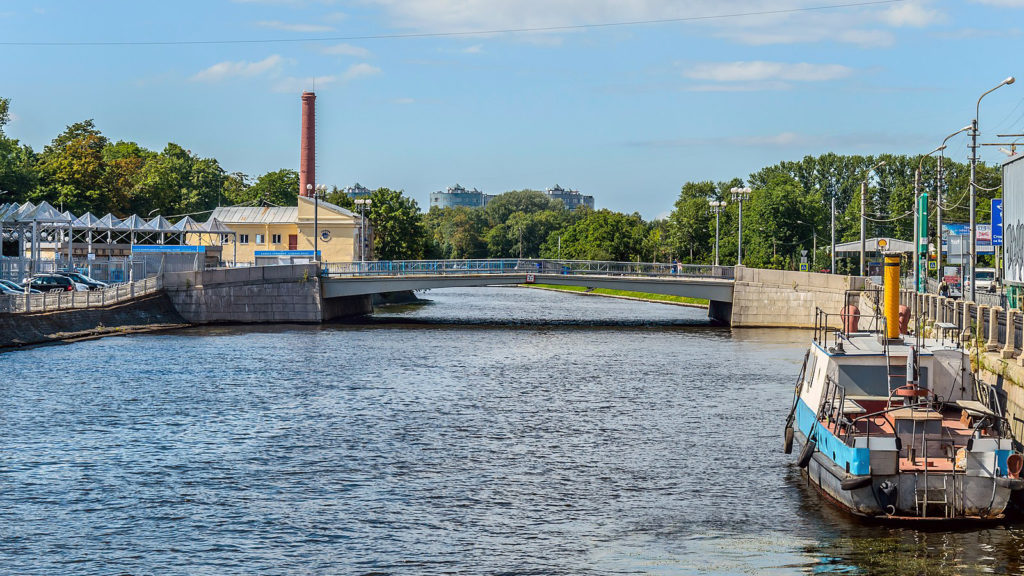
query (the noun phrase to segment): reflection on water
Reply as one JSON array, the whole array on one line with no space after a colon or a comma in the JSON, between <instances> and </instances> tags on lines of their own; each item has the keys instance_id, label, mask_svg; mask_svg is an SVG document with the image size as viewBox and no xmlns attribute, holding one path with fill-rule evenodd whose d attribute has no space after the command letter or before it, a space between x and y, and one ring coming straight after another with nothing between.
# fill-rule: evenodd
<instances>
[{"instance_id":1,"label":"reflection on water","mask_svg":"<svg viewBox=\"0 0 1024 576\"><path fill-rule=\"evenodd\" d=\"M1011 525L956 531L929 531L862 524L824 505L781 449L781 428L809 333L777 330L730 330L708 326L703 310L512 288L433 290L426 305L387 309L369 323L312 327L217 327L108 339L0 354L0 432L5 444L0 467L0 560L4 573L39 574L393 574L794 574L805 573L898 574L1021 573L1021 530Z\"/></svg>"}]
</instances>

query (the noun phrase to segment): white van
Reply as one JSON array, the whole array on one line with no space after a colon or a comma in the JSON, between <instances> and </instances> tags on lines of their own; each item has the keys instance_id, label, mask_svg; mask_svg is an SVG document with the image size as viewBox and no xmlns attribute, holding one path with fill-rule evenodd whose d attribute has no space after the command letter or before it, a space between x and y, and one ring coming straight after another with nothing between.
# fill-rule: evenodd
<instances>
[{"instance_id":1,"label":"white van","mask_svg":"<svg viewBox=\"0 0 1024 576\"><path fill-rule=\"evenodd\" d=\"M995 268L986 268L980 267L975 269L976 291L990 291L993 289L995 282Z\"/></svg>"}]
</instances>

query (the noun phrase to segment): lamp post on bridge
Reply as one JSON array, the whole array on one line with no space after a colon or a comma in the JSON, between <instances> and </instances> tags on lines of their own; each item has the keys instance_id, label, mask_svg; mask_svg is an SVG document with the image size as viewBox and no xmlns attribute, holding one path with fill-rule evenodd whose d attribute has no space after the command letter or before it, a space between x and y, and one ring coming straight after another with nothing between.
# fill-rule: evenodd
<instances>
[{"instance_id":1,"label":"lamp post on bridge","mask_svg":"<svg viewBox=\"0 0 1024 576\"><path fill-rule=\"evenodd\" d=\"M726 201L712 200L708 202L714 215L715 213L715 219L716 223L715 232L714 259L714 266L719 267L719 234L720 214L722 210L724 210L727 204Z\"/></svg>"},{"instance_id":2,"label":"lamp post on bridge","mask_svg":"<svg viewBox=\"0 0 1024 576\"><path fill-rule=\"evenodd\" d=\"M733 202L738 202L739 207L738 217L739 215L738 226L737 263L737 266L742 266L742 241L743 219L743 214L742 210L744 201L748 200L752 190L748 187L734 187L730 189Z\"/></svg>"},{"instance_id":3,"label":"lamp post on bridge","mask_svg":"<svg viewBox=\"0 0 1024 576\"><path fill-rule=\"evenodd\" d=\"M366 243L365 224L365 209L373 204L371 198L355 198L355 204L359 206L360 214L360 246L359 250L360 256L360 262L365 262L365 247Z\"/></svg>"},{"instance_id":4,"label":"lamp post on bridge","mask_svg":"<svg viewBox=\"0 0 1024 576\"><path fill-rule=\"evenodd\" d=\"M318 262L320 262L318 246L319 235L318 224L318 203L321 195L325 193L327 188L326 185L321 184L316 187L315 193L313 194L314 202L314 252L313 259ZM311 188L312 184L307 184L307 189Z\"/></svg>"},{"instance_id":5,"label":"lamp post on bridge","mask_svg":"<svg viewBox=\"0 0 1024 576\"><path fill-rule=\"evenodd\" d=\"M980 102L988 94L1005 85L1013 84L1016 80L1012 75L993 88L982 94L978 99L976 106L976 114L972 121L971 137L970 188L969 218L970 254L967 263L968 268L966 278L969 283L969 293L966 297L973 303L976 295L975 286L975 273L977 256L976 249L976 200L977 190L976 175L977 153L978 119L980 111Z\"/></svg>"}]
</instances>

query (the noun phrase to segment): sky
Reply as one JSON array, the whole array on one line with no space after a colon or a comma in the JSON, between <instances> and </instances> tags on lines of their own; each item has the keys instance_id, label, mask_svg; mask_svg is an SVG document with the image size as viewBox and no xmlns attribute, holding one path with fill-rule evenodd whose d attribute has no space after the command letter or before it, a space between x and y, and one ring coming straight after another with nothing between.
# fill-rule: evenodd
<instances>
[{"instance_id":1,"label":"sky","mask_svg":"<svg viewBox=\"0 0 1024 576\"><path fill-rule=\"evenodd\" d=\"M130 140L157 151L172 141L199 155L218 159L226 171L255 175L283 168L299 169L300 92L313 88L317 94L317 181L327 185L401 188L426 210L430 193L457 184L494 194L522 188L545 189L557 184L595 196L596 207L659 217L669 214L683 182L743 178L764 166L818 154L926 154L973 118L978 97L1010 75L1024 75L1021 52L1024 0L898 0L878 2L839 0L180 0L173 2L0 0L0 96L10 98L13 117L5 132L39 151L69 124L91 118L111 141ZM1002 142L997 134L1024 134L1024 78L984 97L979 114L980 142ZM967 160L967 136L951 138L946 157ZM993 145L981 150L983 161L1000 162L1004 155Z\"/></svg>"}]
</instances>

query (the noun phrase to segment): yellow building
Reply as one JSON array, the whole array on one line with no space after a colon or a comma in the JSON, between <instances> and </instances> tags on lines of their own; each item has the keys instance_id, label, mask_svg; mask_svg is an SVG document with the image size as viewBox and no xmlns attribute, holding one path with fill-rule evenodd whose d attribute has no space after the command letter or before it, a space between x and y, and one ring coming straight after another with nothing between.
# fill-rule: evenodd
<instances>
[{"instance_id":1,"label":"yellow building","mask_svg":"<svg viewBox=\"0 0 1024 576\"><path fill-rule=\"evenodd\" d=\"M228 262L234 258L238 263L254 263L257 252L310 251L314 250L314 210L316 210L316 227L319 237L318 246L322 262L350 262L362 259L359 250L360 228L360 216L336 205L322 201L317 202L315 208L313 199L300 196L296 207L219 207L214 210L207 225L214 222L231 230L231 234L190 235L189 244L220 244L223 248L223 259ZM367 219L365 233L366 259L370 259L372 252L372 229Z\"/></svg>"}]
</instances>

